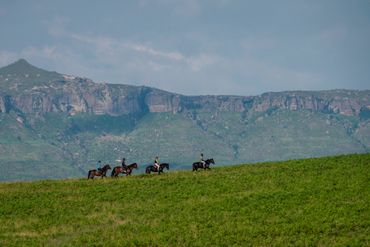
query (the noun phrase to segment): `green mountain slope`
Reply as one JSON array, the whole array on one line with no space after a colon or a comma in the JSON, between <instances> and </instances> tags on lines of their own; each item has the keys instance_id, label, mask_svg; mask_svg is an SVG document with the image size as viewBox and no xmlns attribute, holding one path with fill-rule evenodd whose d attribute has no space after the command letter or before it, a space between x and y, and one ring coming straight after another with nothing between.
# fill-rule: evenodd
<instances>
[{"instance_id":1,"label":"green mountain slope","mask_svg":"<svg viewBox=\"0 0 370 247\"><path fill-rule=\"evenodd\" d=\"M369 191L370 171L370 154L363 154L322 158L226 167L193 173L189 171L179 171L160 175L143 175L114 179L44 181L0 184L0 246L89 246L94 245L117 246L127 245L154 246L287 246L365 246L369 244L370 218L370 195Z\"/></svg>"},{"instance_id":2,"label":"green mountain slope","mask_svg":"<svg viewBox=\"0 0 370 247\"><path fill-rule=\"evenodd\" d=\"M38 68L21 59L10 65L0 69L0 171L0 181L76 177L84 176L88 170L94 168L98 160L117 166L116 160L126 157L128 163L139 163L139 173L152 162L155 156L159 155L162 162L170 163L174 169L189 169L192 163L198 160L201 152L215 159L218 165L290 159L352 153L365 153L370 151L370 90L359 91L353 90L303 91L268 93L257 96L184 96L153 88L116 84L104 84L96 83L86 78L60 74Z\"/></svg>"},{"instance_id":3,"label":"green mountain slope","mask_svg":"<svg viewBox=\"0 0 370 247\"><path fill-rule=\"evenodd\" d=\"M169 162L174 169L190 169L193 162L197 161L200 152L204 152L206 156L214 158L219 166L231 163L256 162L271 160L283 160L297 158L314 157L347 153L368 152L367 136L369 123L365 124L354 133L343 123L350 123L351 118L345 119L337 119L331 115L306 111L295 112L287 111L278 111L269 116L261 115L244 117L239 113L220 113L212 118L210 113L200 113L195 120L183 114L161 113L149 113L141 117L80 114L73 116L51 113L42 117L24 116L25 122L20 124L19 117L7 114L0 118L0 125L4 127L0 133L3 137L0 141L1 153L0 163L2 171L0 179L5 180L75 177L85 176L86 171L94 168L97 159L114 166L120 164L115 161L125 156L128 163L138 162L141 173L158 153L162 162Z\"/></svg>"}]
</instances>

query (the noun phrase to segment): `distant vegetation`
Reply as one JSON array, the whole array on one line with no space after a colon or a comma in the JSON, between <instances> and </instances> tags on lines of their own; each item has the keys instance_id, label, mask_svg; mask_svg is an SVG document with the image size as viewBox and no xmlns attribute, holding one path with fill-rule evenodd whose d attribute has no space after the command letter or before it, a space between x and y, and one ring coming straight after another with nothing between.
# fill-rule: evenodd
<instances>
[{"instance_id":1,"label":"distant vegetation","mask_svg":"<svg viewBox=\"0 0 370 247\"><path fill-rule=\"evenodd\" d=\"M179 171L159 175L139 175L128 177L87 180L88 179L10 183L0 183L0 246L86 246L103 245L114 246L133 245L156 246L294 246L370 246L370 154L363 154L311 159L232 166L197 172Z\"/></svg>"},{"instance_id":2,"label":"distant vegetation","mask_svg":"<svg viewBox=\"0 0 370 247\"><path fill-rule=\"evenodd\" d=\"M98 159L113 166L118 165L115 160L126 157L128 163L138 162L139 166L137 173L142 173L147 165L151 163L155 156L159 155L162 161L172 164L172 169L191 169L191 164L198 160L200 152L204 152L207 158L215 158L217 165L224 164L250 162L257 162L263 160L285 160L293 157L322 156L366 151L370 145L370 124L361 124L357 117L335 116L327 116L321 113L314 113L307 111L294 112L286 111L275 111L268 116L261 114L252 114L243 117L240 113L225 112L214 115L210 113L196 113L195 121L183 114L161 113L148 113L144 116L130 115L117 116L82 114L71 116L61 113L48 113L41 117L25 114L23 123L18 122L16 114L0 114L0 166L3 171L0 175L0 180L23 180L49 178L84 177L87 171L94 168Z\"/></svg>"},{"instance_id":3,"label":"distant vegetation","mask_svg":"<svg viewBox=\"0 0 370 247\"><path fill-rule=\"evenodd\" d=\"M185 96L149 87L115 84L95 83L89 79L47 71L36 67L23 59L0 69L0 181L6 181L82 177L100 160L113 166L117 165L116 160L125 157L128 163L139 163L139 169L134 173L142 173L158 154L162 162L171 163L171 169L191 169L191 164L199 159L200 152L204 153L206 158L214 158L219 165L292 159L354 153L365 153L370 151L370 90L295 91L270 93L254 96Z\"/></svg>"}]
</instances>

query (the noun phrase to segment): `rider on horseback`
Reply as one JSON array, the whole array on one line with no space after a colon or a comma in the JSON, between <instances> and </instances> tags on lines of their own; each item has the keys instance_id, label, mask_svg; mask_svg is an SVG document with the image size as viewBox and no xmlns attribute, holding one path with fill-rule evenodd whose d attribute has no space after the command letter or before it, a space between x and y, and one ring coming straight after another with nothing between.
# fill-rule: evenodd
<instances>
[{"instance_id":1,"label":"rider on horseback","mask_svg":"<svg viewBox=\"0 0 370 247\"><path fill-rule=\"evenodd\" d=\"M205 168L206 162L204 161L204 157L202 152L200 155L200 163L202 164L203 168Z\"/></svg>"},{"instance_id":2,"label":"rider on horseback","mask_svg":"<svg viewBox=\"0 0 370 247\"><path fill-rule=\"evenodd\" d=\"M157 170L158 171L159 171L160 165L159 166L160 162L159 164L159 158L160 157L156 156L154 162L154 166Z\"/></svg>"},{"instance_id":3,"label":"rider on horseback","mask_svg":"<svg viewBox=\"0 0 370 247\"><path fill-rule=\"evenodd\" d=\"M97 172L101 173L102 171L101 163L100 159L97 163L96 167L97 169L96 168Z\"/></svg>"},{"instance_id":4,"label":"rider on horseback","mask_svg":"<svg viewBox=\"0 0 370 247\"><path fill-rule=\"evenodd\" d=\"M122 171L127 174L128 168L125 161L127 160L124 158L122 158L122 164L121 162L122 167Z\"/></svg>"},{"instance_id":5,"label":"rider on horseback","mask_svg":"<svg viewBox=\"0 0 370 247\"><path fill-rule=\"evenodd\" d=\"M126 169L127 167L125 162L125 158L122 158L122 163L121 164L123 169Z\"/></svg>"}]
</instances>

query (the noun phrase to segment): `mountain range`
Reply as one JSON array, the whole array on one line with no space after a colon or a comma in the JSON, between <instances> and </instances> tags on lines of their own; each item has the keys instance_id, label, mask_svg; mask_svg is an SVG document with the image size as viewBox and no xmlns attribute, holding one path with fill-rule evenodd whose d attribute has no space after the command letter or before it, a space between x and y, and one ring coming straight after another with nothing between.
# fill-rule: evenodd
<instances>
[{"instance_id":1,"label":"mountain range","mask_svg":"<svg viewBox=\"0 0 370 247\"><path fill-rule=\"evenodd\" d=\"M98 160L115 165L120 165L116 161L124 156L129 163L138 162L141 172L158 154L162 162L171 163L171 169L190 169L192 162L197 161L201 152L207 157L214 157L217 166L249 162L292 159L350 153L362 153L370 151L370 90L289 91L285 92L271 92L256 96L233 96L223 95L187 96L149 87L118 84L96 83L89 79L47 71L32 65L22 58L16 62L0 69L0 180L19 180L86 176L88 170L93 169Z\"/></svg>"}]
</instances>

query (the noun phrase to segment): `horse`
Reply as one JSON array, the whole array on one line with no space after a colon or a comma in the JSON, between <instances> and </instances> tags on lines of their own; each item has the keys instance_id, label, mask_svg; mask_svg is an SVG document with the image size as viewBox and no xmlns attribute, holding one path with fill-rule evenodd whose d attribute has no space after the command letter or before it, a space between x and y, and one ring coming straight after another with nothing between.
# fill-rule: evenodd
<instances>
[{"instance_id":1,"label":"horse","mask_svg":"<svg viewBox=\"0 0 370 247\"><path fill-rule=\"evenodd\" d=\"M154 165L150 165L147 167L145 172L147 173L145 174L150 174L152 172L158 172L158 174L159 176L162 172L163 174L163 169L166 168L167 168L168 171L169 169L169 164L167 163L163 163L159 165L159 169L157 171L157 169Z\"/></svg>"},{"instance_id":2,"label":"horse","mask_svg":"<svg viewBox=\"0 0 370 247\"><path fill-rule=\"evenodd\" d=\"M192 167L192 171L196 171L201 168L205 169L203 170L210 169L210 164L215 164L214 159L212 158L210 159L205 160L205 162L204 166L202 162L197 162L193 163Z\"/></svg>"},{"instance_id":3,"label":"horse","mask_svg":"<svg viewBox=\"0 0 370 247\"><path fill-rule=\"evenodd\" d=\"M110 165L108 164L106 164L102 169L101 167L101 171L97 171L96 169L92 170L89 170L88 175L88 179L93 179L95 175L96 176L101 176L101 178L106 177L106 174L107 170L111 169Z\"/></svg>"},{"instance_id":4,"label":"horse","mask_svg":"<svg viewBox=\"0 0 370 247\"><path fill-rule=\"evenodd\" d=\"M119 174L122 173L126 174L126 176L131 175L133 169L136 168L137 170L138 166L137 163L132 163L134 164L131 164L127 166L117 166L113 168L111 175L111 177L118 177Z\"/></svg>"}]
</instances>

